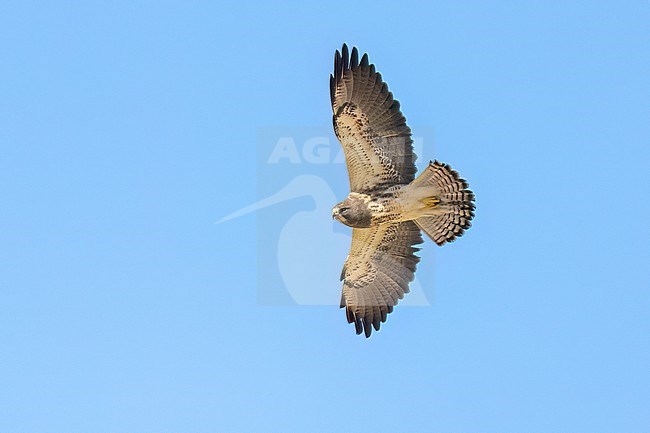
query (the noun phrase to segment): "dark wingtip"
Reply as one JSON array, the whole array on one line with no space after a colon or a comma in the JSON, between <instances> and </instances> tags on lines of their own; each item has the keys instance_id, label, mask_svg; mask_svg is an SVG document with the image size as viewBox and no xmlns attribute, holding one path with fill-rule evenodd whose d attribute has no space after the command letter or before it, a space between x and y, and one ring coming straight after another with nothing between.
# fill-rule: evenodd
<instances>
[{"instance_id":1,"label":"dark wingtip","mask_svg":"<svg viewBox=\"0 0 650 433\"><path fill-rule=\"evenodd\" d=\"M365 67L369 66L369 62L367 53L364 53L361 60L360 65L360 66Z\"/></svg>"},{"instance_id":2,"label":"dark wingtip","mask_svg":"<svg viewBox=\"0 0 650 433\"><path fill-rule=\"evenodd\" d=\"M355 69L360 66L363 67L370 67L367 53L364 53L359 62L359 50L355 47L350 51L346 43L343 43L340 53L337 49L335 56L335 78L338 81L342 76L344 71L351 69ZM337 71L341 72L338 75L336 72Z\"/></svg>"},{"instance_id":3,"label":"dark wingtip","mask_svg":"<svg viewBox=\"0 0 650 433\"><path fill-rule=\"evenodd\" d=\"M355 322L354 320L355 326L356 334L359 335L363 332L362 318L358 317L355 316Z\"/></svg>"},{"instance_id":4,"label":"dark wingtip","mask_svg":"<svg viewBox=\"0 0 650 433\"><path fill-rule=\"evenodd\" d=\"M372 332L372 322L371 322L369 317L367 316L366 316L363 321L364 329L366 338L369 338Z\"/></svg>"},{"instance_id":5,"label":"dark wingtip","mask_svg":"<svg viewBox=\"0 0 650 433\"><path fill-rule=\"evenodd\" d=\"M334 78L336 83L340 80L342 73L341 67L342 63L341 58L341 53L337 50L336 50L334 58Z\"/></svg>"},{"instance_id":6,"label":"dark wingtip","mask_svg":"<svg viewBox=\"0 0 650 433\"><path fill-rule=\"evenodd\" d=\"M348 322L348 323L352 323L355 321L353 312L352 311L350 308L346 308L346 318Z\"/></svg>"},{"instance_id":7,"label":"dark wingtip","mask_svg":"<svg viewBox=\"0 0 650 433\"><path fill-rule=\"evenodd\" d=\"M358 65L358 51L356 47L353 47L351 55L350 63L350 67L352 68L356 68Z\"/></svg>"}]
</instances>

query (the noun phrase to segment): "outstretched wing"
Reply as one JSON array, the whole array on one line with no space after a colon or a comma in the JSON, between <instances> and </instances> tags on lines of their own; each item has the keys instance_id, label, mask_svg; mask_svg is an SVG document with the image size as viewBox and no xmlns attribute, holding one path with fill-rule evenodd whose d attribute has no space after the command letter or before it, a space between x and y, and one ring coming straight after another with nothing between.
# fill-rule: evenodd
<instances>
[{"instance_id":1,"label":"outstretched wing","mask_svg":"<svg viewBox=\"0 0 650 433\"><path fill-rule=\"evenodd\" d=\"M372 327L379 331L381 321L385 322L388 314L404 295L409 292L409 283L413 280L416 266L420 259L414 254L420 249L414 246L423 242L420 230L413 221L381 225L365 229L353 229L351 250L344 266L341 278L344 282L341 303L341 308L346 308L347 322L355 324L357 335L365 331L366 338L371 335Z\"/></svg>"},{"instance_id":2,"label":"outstretched wing","mask_svg":"<svg viewBox=\"0 0 650 433\"><path fill-rule=\"evenodd\" d=\"M406 120L400 111L400 104L393 97L382 77L368 61L368 55L364 54L360 62L356 46L349 56L348 47L344 43L341 54L336 50L334 65L334 74L330 76L330 90L333 113L334 130L343 147L350 179L350 191L355 192L367 192L378 186L385 186L410 183L414 178L416 169L410 129L406 124Z\"/></svg>"}]
</instances>

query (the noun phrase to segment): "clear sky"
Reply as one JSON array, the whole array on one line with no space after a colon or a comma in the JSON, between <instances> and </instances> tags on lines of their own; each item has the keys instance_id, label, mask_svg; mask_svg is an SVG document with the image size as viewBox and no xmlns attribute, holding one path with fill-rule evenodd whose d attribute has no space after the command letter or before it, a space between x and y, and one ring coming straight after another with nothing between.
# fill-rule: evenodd
<instances>
[{"instance_id":1,"label":"clear sky","mask_svg":"<svg viewBox=\"0 0 650 433\"><path fill-rule=\"evenodd\" d=\"M650 179L650 3L646 1L469 1L439 2L286 2L266 5L250 2L58 2L4 1L0 7L0 432L348 432L352 431L525 432L646 432L650 430ZM385 325L368 340L355 335L339 307L339 269L345 257L349 231L323 218L290 226L311 210L330 207L347 194L347 178L341 161L304 161L273 167L266 156L281 137L289 137L301 153L309 137L332 139L328 86L333 53L344 41L368 53L400 102L415 135L425 138L418 166L437 158L458 169L477 194L477 215L472 228L458 242L439 248L427 240L421 252L415 307L398 306ZM284 189L292 180L302 192L257 211L215 225L221 218ZM323 185L321 199L308 200Z\"/></svg>"}]
</instances>

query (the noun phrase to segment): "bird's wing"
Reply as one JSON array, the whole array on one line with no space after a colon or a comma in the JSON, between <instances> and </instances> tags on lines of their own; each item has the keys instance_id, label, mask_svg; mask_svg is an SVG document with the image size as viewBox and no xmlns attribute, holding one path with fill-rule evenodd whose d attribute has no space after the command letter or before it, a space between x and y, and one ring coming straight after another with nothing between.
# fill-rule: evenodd
<instances>
[{"instance_id":1,"label":"bird's wing","mask_svg":"<svg viewBox=\"0 0 650 433\"><path fill-rule=\"evenodd\" d=\"M373 327L378 331L381 322L385 322L387 315L404 295L409 292L409 283L413 280L416 266L420 259L414 254L420 249L414 246L423 242L420 230L413 221L386 224L364 229L353 229L351 250L344 266L341 278L344 282L341 303L341 308L346 308L347 322L355 324L357 334L365 333L366 337L370 336Z\"/></svg>"},{"instance_id":2,"label":"bird's wing","mask_svg":"<svg viewBox=\"0 0 650 433\"><path fill-rule=\"evenodd\" d=\"M358 50L354 47L350 56L347 47L344 43L341 54L337 49L335 54L334 73L330 77L330 93L333 112L334 130L343 147L350 179L350 190L354 192L367 192L379 185L384 186L410 183L414 178L416 169L410 129L400 110L400 104L393 97L382 77L368 61L368 57L365 53L359 62Z\"/></svg>"}]
</instances>

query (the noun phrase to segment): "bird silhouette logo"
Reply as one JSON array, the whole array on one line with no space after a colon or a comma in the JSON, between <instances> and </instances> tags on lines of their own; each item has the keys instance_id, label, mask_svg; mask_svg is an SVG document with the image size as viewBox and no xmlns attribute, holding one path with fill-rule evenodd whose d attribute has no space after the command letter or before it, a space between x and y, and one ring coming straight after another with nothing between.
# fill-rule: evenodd
<instances>
[{"instance_id":1,"label":"bird silhouette logo","mask_svg":"<svg viewBox=\"0 0 650 433\"><path fill-rule=\"evenodd\" d=\"M260 134L261 150L258 159L258 190L267 192L258 200L221 218L217 223L223 225L230 221L253 213L264 214L258 220L258 275L265 277L259 279L258 296L260 291L284 291L288 296L269 297L267 292L258 297L261 303L305 305L338 305L340 298L340 281L341 265L349 250L352 234L332 219L331 206L339 200L331 185L341 177L344 161L334 149L337 142L328 138L324 128L304 128L308 131L291 131L295 138L289 141L287 131L270 128ZM399 305L428 306L430 303L417 278L411 285L411 293ZM268 275L278 275L278 282L282 287L268 288Z\"/></svg>"}]
</instances>

